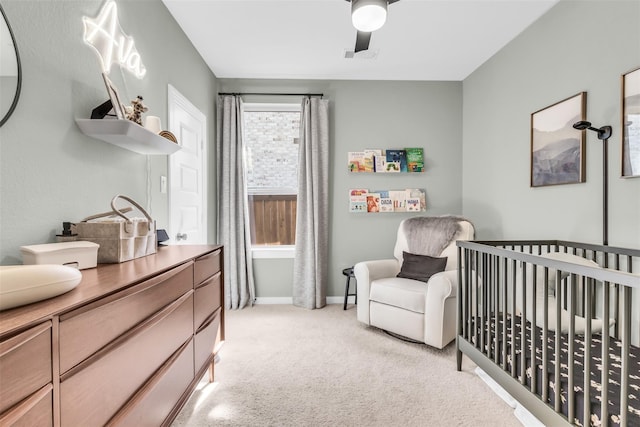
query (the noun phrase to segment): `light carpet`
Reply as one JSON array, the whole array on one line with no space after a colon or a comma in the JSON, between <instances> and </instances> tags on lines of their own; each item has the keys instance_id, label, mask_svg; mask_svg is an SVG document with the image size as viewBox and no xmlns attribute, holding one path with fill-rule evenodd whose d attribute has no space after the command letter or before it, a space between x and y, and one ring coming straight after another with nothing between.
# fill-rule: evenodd
<instances>
[{"instance_id":1,"label":"light carpet","mask_svg":"<svg viewBox=\"0 0 640 427\"><path fill-rule=\"evenodd\" d=\"M334 304L318 310L308 310L288 305L260 305L226 313L226 342L220 353L222 358L215 368L215 383L202 382L173 423L174 426L497 426L521 426L510 407L490 390L473 372L475 365L465 357L462 372L456 371L454 342L442 350L402 341L358 322L354 305L343 311L342 305Z\"/></svg>"}]
</instances>

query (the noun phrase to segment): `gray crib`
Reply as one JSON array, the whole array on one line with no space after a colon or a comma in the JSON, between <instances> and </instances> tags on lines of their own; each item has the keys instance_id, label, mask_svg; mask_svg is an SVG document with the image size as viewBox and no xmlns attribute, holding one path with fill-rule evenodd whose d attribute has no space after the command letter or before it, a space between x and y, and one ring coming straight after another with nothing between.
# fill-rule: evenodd
<instances>
[{"instance_id":1,"label":"gray crib","mask_svg":"<svg viewBox=\"0 0 640 427\"><path fill-rule=\"evenodd\" d=\"M640 426L640 274L640 250L563 241L458 241L459 266L457 348L457 367L460 371L464 353L524 407L546 425Z\"/></svg>"}]
</instances>

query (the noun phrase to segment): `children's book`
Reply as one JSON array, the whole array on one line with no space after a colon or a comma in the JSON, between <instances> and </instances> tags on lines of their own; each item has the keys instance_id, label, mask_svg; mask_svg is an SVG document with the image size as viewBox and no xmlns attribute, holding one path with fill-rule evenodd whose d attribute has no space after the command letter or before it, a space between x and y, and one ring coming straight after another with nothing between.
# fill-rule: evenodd
<instances>
[{"instance_id":1,"label":"children's book","mask_svg":"<svg viewBox=\"0 0 640 427\"><path fill-rule=\"evenodd\" d=\"M424 152L423 148L419 147L417 148L406 148L407 168L408 172L424 172Z\"/></svg>"},{"instance_id":2,"label":"children's book","mask_svg":"<svg viewBox=\"0 0 640 427\"><path fill-rule=\"evenodd\" d=\"M380 212L380 195L377 193L369 193L366 195L367 211L369 213L375 213Z\"/></svg>"},{"instance_id":3,"label":"children's book","mask_svg":"<svg viewBox=\"0 0 640 427\"><path fill-rule=\"evenodd\" d=\"M399 165L399 170L393 170L393 172L407 172L407 162L406 151L403 149L387 149L386 152L386 160L388 164L391 163ZM386 171L391 172L391 169Z\"/></svg>"},{"instance_id":4,"label":"children's book","mask_svg":"<svg viewBox=\"0 0 640 427\"><path fill-rule=\"evenodd\" d=\"M361 152L348 152L348 170L351 172L365 172L365 154L362 150Z\"/></svg>"},{"instance_id":5,"label":"children's book","mask_svg":"<svg viewBox=\"0 0 640 427\"><path fill-rule=\"evenodd\" d=\"M367 200L366 196L368 193L368 189L350 189L349 192L349 212L356 213L367 213Z\"/></svg>"}]
</instances>

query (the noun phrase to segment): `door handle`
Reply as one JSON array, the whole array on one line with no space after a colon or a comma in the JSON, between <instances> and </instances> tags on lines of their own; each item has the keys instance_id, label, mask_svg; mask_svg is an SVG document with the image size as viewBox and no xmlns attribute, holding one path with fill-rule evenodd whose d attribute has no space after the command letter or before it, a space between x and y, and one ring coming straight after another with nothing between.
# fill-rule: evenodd
<instances>
[{"instance_id":1,"label":"door handle","mask_svg":"<svg viewBox=\"0 0 640 427\"><path fill-rule=\"evenodd\" d=\"M187 240L188 236L186 233L177 233L176 238L177 241L183 240Z\"/></svg>"}]
</instances>

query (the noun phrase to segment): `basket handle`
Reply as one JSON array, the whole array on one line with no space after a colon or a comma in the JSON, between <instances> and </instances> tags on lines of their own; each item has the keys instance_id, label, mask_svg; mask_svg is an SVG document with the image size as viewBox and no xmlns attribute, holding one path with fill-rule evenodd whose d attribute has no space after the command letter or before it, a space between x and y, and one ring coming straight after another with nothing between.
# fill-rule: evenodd
<instances>
[{"instance_id":1,"label":"basket handle","mask_svg":"<svg viewBox=\"0 0 640 427\"><path fill-rule=\"evenodd\" d=\"M113 212L123 218L129 223L131 223L131 219L124 215L123 211L126 209L119 210L115 204L117 199L121 199L125 200L131 204L139 210L148 220L148 227L151 231L151 224L153 221L152 217L149 215L145 209L132 199L126 196L122 195L117 195L111 200L111 205Z\"/></svg>"}]
</instances>

